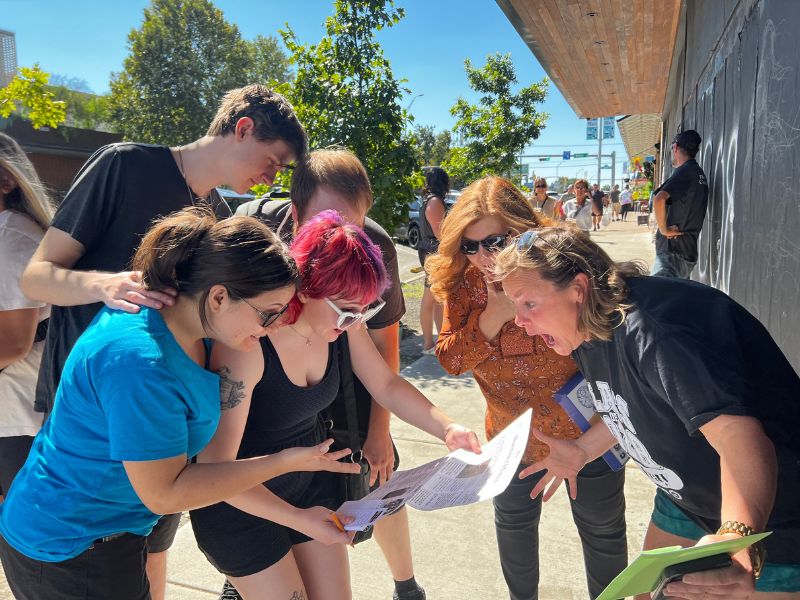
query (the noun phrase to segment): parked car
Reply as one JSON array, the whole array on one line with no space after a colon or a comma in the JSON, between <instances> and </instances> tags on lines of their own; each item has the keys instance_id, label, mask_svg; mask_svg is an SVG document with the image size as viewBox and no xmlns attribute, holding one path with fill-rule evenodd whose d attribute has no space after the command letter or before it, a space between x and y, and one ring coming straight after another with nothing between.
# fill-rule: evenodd
<instances>
[{"instance_id":1,"label":"parked car","mask_svg":"<svg viewBox=\"0 0 800 600\"><path fill-rule=\"evenodd\" d=\"M409 204L409 218L406 224L398 226L394 232L394 237L401 241L405 241L413 249L417 249L420 241L419 211L422 204L422 196L416 196L415 200ZM459 190L450 190L445 199L446 208L449 212L450 207L456 202L461 193Z\"/></svg>"}]
</instances>

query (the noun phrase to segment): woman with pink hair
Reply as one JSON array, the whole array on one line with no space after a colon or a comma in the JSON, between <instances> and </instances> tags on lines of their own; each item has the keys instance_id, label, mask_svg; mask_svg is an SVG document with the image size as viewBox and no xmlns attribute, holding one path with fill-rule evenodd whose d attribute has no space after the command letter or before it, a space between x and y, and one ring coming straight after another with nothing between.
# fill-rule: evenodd
<instances>
[{"instance_id":1,"label":"woman with pink hair","mask_svg":"<svg viewBox=\"0 0 800 600\"><path fill-rule=\"evenodd\" d=\"M199 462L215 462L235 457L245 458L326 439L327 434L321 413L334 401L343 374L339 356L349 352L353 372L377 401L404 420L445 441L447 447L481 451L476 434L456 424L412 386L390 370L373 345L363 324L382 306L377 300L389 283L379 248L356 226L348 224L334 211L324 211L306 223L298 232L290 249L300 275L297 293L285 315L285 324L261 339L262 352L246 353L215 346L211 366L222 375L222 417L215 437L199 457ZM329 515L342 503L340 478L298 473L274 479L216 505L192 512L192 523L200 549L246 600L271 597L350 599L351 593L346 545L352 538L336 528Z\"/></svg>"}]
</instances>

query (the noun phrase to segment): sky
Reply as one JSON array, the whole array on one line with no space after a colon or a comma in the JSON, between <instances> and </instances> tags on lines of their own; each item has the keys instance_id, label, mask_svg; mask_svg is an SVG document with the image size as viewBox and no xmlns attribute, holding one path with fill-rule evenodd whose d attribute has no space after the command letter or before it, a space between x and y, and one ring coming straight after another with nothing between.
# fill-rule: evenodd
<instances>
[{"instance_id":1,"label":"sky","mask_svg":"<svg viewBox=\"0 0 800 600\"><path fill-rule=\"evenodd\" d=\"M403 78L412 92L404 100L418 125L432 125L438 130L449 129L456 123L448 111L460 96L475 104L479 96L469 88L464 70L464 60L469 58L474 66L482 66L491 53L511 54L521 87L540 80L547 75L494 0L396 0L396 6L406 9L406 17L396 26L379 32L377 36L397 78ZM151 3L146 0L0 0L0 28L15 32L18 64L26 67L37 63L46 71L85 80L95 93L108 93L110 73L121 70L128 52L127 34L143 22L143 9ZM324 34L324 21L333 11L333 2L324 0L212 0L229 22L236 24L245 40L260 34L280 37L278 31L288 23L302 43L316 43ZM547 99L540 108L551 115L538 140L525 150L525 154L560 154L564 151L597 153L597 142L586 141L586 121L578 119L557 88L551 82ZM597 159L584 159L540 161L536 158L523 158L523 163L530 163L530 173L552 179L559 175L588 177L593 183L597 177ZM616 176L618 184L623 161L628 160L617 129L614 140L604 140L603 153L617 152ZM603 170L603 184L609 183L611 170Z\"/></svg>"}]
</instances>

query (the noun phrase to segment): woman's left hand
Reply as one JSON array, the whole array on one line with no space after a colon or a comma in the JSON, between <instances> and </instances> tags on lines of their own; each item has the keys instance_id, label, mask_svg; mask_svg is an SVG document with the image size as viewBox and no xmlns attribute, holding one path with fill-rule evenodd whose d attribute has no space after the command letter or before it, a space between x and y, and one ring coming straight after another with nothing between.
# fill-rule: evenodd
<instances>
[{"instance_id":1,"label":"woman's left hand","mask_svg":"<svg viewBox=\"0 0 800 600\"><path fill-rule=\"evenodd\" d=\"M744 600L749 598L754 594L755 586L750 555L747 548L732 556L732 563L729 567L688 574L683 576L682 581L678 581L668 584L665 589L665 595L670 598L681 598L689 600L711 599L715 598L729 600ZM737 538L737 534L727 534L723 535L707 535L700 539L696 546Z\"/></svg>"},{"instance_id":2,"label":"woman's left hand","mask_svg":"<svg viewBox=\"0 0 800 600\"><path fill-rule=\"evenodd\" d=\"M454 423L445 428L445 442L449 450L463 449L478 454L482 453L481 445L477 436L473 431L463 426Z\"/></svg>"},{"instance_id":3,"label":"woman's left hand","mask_svg":"<svg viewBox=\"0 0 800 600\"><path fill-rule=\"evenodd\" d=\"M360 473L360 465L350 462L337 462L342 458L352 453L349 449L345 449L331 452L329 450L333 440L329 439L322 443L311 447L293 447L282 450L278 453L285 462L286 472L301 471L327 471L341 473Z\"/></svg>"}]
</instances>

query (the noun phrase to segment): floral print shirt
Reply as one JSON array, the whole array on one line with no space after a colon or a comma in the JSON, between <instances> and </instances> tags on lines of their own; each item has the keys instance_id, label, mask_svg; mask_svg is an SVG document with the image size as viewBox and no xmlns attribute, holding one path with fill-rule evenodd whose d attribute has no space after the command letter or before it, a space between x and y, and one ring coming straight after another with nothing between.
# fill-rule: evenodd
<instances>
[{"instance_id":1,"label":"floral print shirt","mask_svg":"<svg viewBox=\"0 0 800 600\"><path fill-rule=\"evenodd\" d=\"M445 303L443 327L436 346L436 354L444 369L450 374L460 374L471 370L487 402L485 425L487 438L491 439L527 409L533 408L532 427L558 439L576 439L582 434L580 429L554 399L554 395L578 370L571 357L559 355L545 344L539 336L530 337L512 321L506 322L494 339L487 340L479 329L478 320L487 303L487 293L485 281L477 269L471 266L465 271L463 283ZM522 460L522 464L530 464L545 457L550 449L531 434Z\"/></svg>"}]
</instances>

